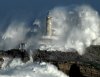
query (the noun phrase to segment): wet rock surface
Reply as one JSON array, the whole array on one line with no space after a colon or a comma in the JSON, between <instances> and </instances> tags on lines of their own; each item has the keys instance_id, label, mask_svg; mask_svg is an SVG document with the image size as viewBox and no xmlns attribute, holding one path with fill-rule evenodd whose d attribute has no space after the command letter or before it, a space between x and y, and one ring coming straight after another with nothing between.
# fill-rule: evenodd
<instances>
[{"instance_id":1,"label":"wet rock surface","mask_svg":"<svg viewBox=\"0 0 100 77\"><path fill-rule=\"evenodd\" d=\"M30 60L28 52L25 50L13 49L5 51L0 51L0 59L1 57L0 61L2 62L3 57L6 57L14 59L15 58L20 58L22 61L23 62L25 63Z\"/></svg>"},{"instance_id":2,"label":"wet rock surface","mask_svg":"<svg viewBox=\"0 0 100 77\"><path fill-rule=\"evenodd\" d=\"M86 53L84 55L80 55L75 51L71 52L67 52L55 51L50 52L46 50L39 50L39 49L32 52L36 52L34 53L32 53L33 62L34 61L42 62L42 61L51 63L55 65L56 67L57 65L57 68L66 74L67 74L71 77L100 77L100 46L91 46L87 48L86 49ZM30 57L28 51L24 50L16 49L13 49L5 51L1 50L0 53L0 67L4 61L3 58L4 57L8 57L13 59L16 58L20 58L22 61L23 62L25 63L30 60Z\"/></svg>"},{"instance_id":3,"label":"wet rock surface","mask_svg":"<svg viewBox=\"0 0 100 77\"><path fill-rule=\"evenodd\" d=\"M81 77L100 77L100 46L98 45L94 46L96 45L92 45L92 46L86 48L85 52L87 52L83 55L79 55L76 51L71 52L67 52L55 51L49 52L45 50L37 50L37 52L35 56L33 56L34 61L40 61L40 62L42 61L49 62L53 64L58 67L58 69L62 71L67 74L69 74L70 69L71 67L74 63L77 64L77 65L80 69L81 75L80 73Z\"/></svg>"}]
</instances>

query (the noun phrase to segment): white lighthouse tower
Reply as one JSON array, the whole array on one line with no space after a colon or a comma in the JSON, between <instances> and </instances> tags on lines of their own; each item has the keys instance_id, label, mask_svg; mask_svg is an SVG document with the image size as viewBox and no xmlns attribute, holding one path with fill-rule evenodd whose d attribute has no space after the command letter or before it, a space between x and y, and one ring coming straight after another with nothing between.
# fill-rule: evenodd
<instances>
[{"instance_id":1,"label":"white lighthouse tower","mask_svg":"<svg viewBox=\"0 0 100 77\"><path fill-rule=\"evenodd\" d=\"M53 45L55 40L57 40L57 39L53 33L53 29L52 20L54 18L48 15L46 18L46 30L45 28L46 32L46 35L42 36L41 40L39 41L40 47L40 49L45 50L51 50L51 49Z\"/></svg>"},{"instance_id":2,"label":"white lighthouse tower","mask_svg":"<svg viewBox=\"0 0 100 77\"><path fill-rule=\"evenodd\" d=\"M48 16L47 15L46 22L46 30L47 36L51 37L52 35L52 25L51 21L52 17Z\"/></svg>"}]
</instances>

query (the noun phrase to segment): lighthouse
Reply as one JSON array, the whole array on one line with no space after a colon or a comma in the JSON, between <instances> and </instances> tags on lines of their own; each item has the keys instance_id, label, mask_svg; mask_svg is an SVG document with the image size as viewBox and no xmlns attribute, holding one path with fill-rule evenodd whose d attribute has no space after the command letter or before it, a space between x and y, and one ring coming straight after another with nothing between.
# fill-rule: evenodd
<instances>
[{"instance_id":1,"label":"lighthouse","mask_svg":"<svg viewBox=\"0 0 100 77\"><path fill-rule=\"evenodd\" d=\"M52 34L52 25L51 21L52 17L48 16L46 18L46 30L47 36L50 36L51 38Z\"/></svg>"},{"instance_id":2,"label":"lighthouse","mask_svg":"<svg viewBox=\"0 0 100 77\"><path fill-rule=\"evenodd\" d=\"M54 45L54 41L58 40L58 39L54 34L54 30L52 22L53 21L53 17L52 17L48 15L46 18L46 22L45 31L46 32L45 35L42 36L39 42L40 46L40 48L38 49L43 50L49 50L47 51L52 50L53 50L52 46Z\"/></svg>"}]
</instances>

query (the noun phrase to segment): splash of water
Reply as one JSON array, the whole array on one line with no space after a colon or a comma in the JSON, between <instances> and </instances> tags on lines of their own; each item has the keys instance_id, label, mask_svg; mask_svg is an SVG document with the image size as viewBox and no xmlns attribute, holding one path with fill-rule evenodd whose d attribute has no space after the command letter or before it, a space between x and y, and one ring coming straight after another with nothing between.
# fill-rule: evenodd
<instances>
[{"instance_id":1,"label":"splash of water","mask_svg":"<svg viewBox=\"0 0 100 77\"><path fill-rule=\"evenodd\" d=\"M78 7L75 7L72 9L64 7L57 7L51 10L49 14L49 16L53 17L51 22L52 22L53 37L56 37L57 39L52 38L46 39L43 38L43 40L48 40L43 42L45 42L45 46L44 49L49 49L65 51L75 49L81 54L85 53L84 52L84 49L92 44L96 44L94 45L100 44L98 41L100 40L99 36L100 28L99 29L100 23L100 19L98 14L97 11L96 11L89 6L82 6ZM25 42L26 44L26 49L28 49L39 48L39 44L40 38L41 38L45 35L41 32L46 29L44 27L42 28L43 25L41 25L40 21L35 21L34 23L36 27L35 26L32 30L31 27L27 27L25 23L14 22L10 24L5 32L4 32L2 37L0 37L0 49L9 49L14 48L20 44L21 42ZM0 70L0 77L26 77L45 77L43 76L50 77L67 77L66 75L59 71L54 66L50 64L42 65L33 63L25 64L25 65L15 59L14 60L10 65L11 68L9 68L6 70ZM18 63L20 64L17 64Z\"/></svg>"},{"instance_id":2,"label":"splash of water","mask_svg":"<svg viewBox=\"0 0 100 77\"><path fill-rule=\"evenodd\" d=\"M24 26L26 24L24 23L20 23L12 22L9 26L5 32L2 37L2 40L0 40L1 41L0 46L1 49L8 49L15 48L17 45L25 40L27 32L30 30L28 29Z\"/></svg>"},{"instance_id":3,"label":"splash of water","mask_svg":"<svg viewBox=\"0 0 100 77\"><path fill-rule=\"evenodd\" d=\"M49 37L49 42L48 39L43 38L43 42L45 42L44 46L43 44L42 47L44 49L55 50L68 51L74 49L78 51L80 53L78 54L83 54L86 47L90 46L92 44L98 44L99 38L99 34L100 30L99 25L100 27L100 19L97 11L96 11L92 8L89 6L85 6L86 5L82 6L70 8L62 7L57 7L51 10L50 11L49 16L53 17L52 18L51 22L52 24L53 35L50 39ZM26 44L26 49L32 49L39 48L40 44L40 40L44 35L43 31L47 30L46 29L41 21L37 20L33 23L33 27L30 27L25 24L27 23L13 22L8 26L7 30L3 33L2 37L0 37L0 49L7 49L16 48L21 42L25 42Z\"/></svg>"},{"instance_id":4,"label":"splash of water","mask_svg":"<svg viewBox=\"0 0 100 77\"><path fill-rule=\"evenodd\" d=\"M36 30L38 32L38 29L34 27L32 28L28 26L27 26L25 22L19 22L15 21L17 22L12 22L8 27L1 37L0 38L1 39L0 42L0 49L1 49L5 50L4 49L6 50L14 48L18 48L20 44L20 43L24 42L26 44L25 47L27 49L31 49L36 47L38 40L40 36L38 33L36 36L35 32L36 34ZM37 24L36 22L35 24Z\"/></svg>"},{"instance_id":5,"label":"splash of water","mask_svg":"<svg viewBox=\"0 0 100 77\"><path fill-rule=\"evenodd\" d=\"M41 64L37 63L31 63L23 64L20 60L14 59L10 65L10 68L2 69L0 71L0 77L45 77L43 76L48 77L69 77L60 71L54 66L50 64L46 63L39 63Z\"/></svg>"},{"instance_id":6,"label":"splash of water","mask_svg":"<svg viewBox=\"0 0 100 77\"><path fill-rule=\"evenodd\" d=\"M53 40L53 43L51 42L48 44L45 45L48 46L43 48L49 48L47 47L54 48L56 50L60 49L60 48L65 51L75 49L82 55L84 53L84 49L94 43L92 42L97 39L98 37L99 39L100 23L100 19L98 14L97 11L96 11L89 6L81 6L79 7L70 8L62 7L57 7L50 11L49 16L52 17L52 21L51 19L52 24L52 28L54 31L55 38L56 37L58 37L58 40Z\"/></svg>"}]
</instances>

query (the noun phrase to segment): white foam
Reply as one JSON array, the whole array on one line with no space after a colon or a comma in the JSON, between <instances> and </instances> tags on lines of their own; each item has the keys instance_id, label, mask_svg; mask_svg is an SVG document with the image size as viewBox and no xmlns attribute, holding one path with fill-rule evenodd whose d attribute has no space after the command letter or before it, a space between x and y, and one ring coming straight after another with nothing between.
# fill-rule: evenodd
<instances>
[{"instance_id":1,"label":"white foam","mask_svg":"<svg viewBox=\"0 0 100 77\"><path fill-rule=\"evenodd\" d=\"M13 61L10 65L15 67L10 67L5 70L6 69L1 69L0 72L0 77L69 77L60 71L54 66L50 64L46 63L43 63L45 62L38 64L40 63L30 63L24 64L22 65L17 62L15 61L17 60ZM16 62L16 66L15 64Z\"/></svg>"}]
</instances>

